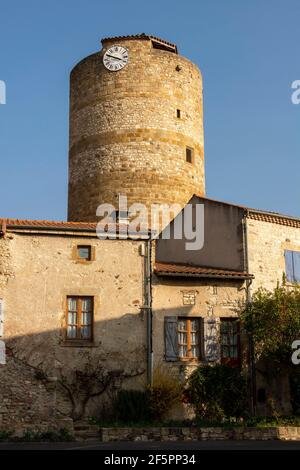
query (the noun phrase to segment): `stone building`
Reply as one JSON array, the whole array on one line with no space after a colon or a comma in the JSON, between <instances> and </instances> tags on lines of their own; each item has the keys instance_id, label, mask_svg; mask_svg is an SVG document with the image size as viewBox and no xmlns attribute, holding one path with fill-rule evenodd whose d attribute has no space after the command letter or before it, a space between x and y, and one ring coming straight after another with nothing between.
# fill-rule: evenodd
<instances>
[{"instance_id":1,"label":"stone building","mask_svg":"<svg viewBox=\"0 0 300 470\"><path fill-rule=\"evenodd\" d=\"M75 66L71 73L70 90L70 139L69 162L69 196L68 219L74 221L96 221L96 209L100 203L117 204L119 194L127 196L129 205L133 203L142 203L149 207L153 203L186 204L193 194L205 195L204 170L202 88L202 78L199 68L187 59L179 55L175 45L148 35L102 39L102 50L84 59ZM127 64L120 70L114 71L106 68L103 61L109 50L113 56L115 46L125 51ZM117 63L120 52L116 51ZM108 66L114 67L113 59Z\"/></svg>"},{"instance_id":2,"label":"stone building","mask_svg":"<svg viewBox=\"0 0 300 470\"><path fill-rule=\"evenodd\" d=\"M71 72L69 182L68 222L0 219L0 429L57 426L69 417L80 419L85 416L104 416L113 395L120 388L142 388L151 381L153 368L163 364L182 376L199 364L222 362L238 367L248 359L241 345L236 309L260 286L273 288L286 272L298 282L298 270L289 268L300 251L300 219L212 200L205 197L203 147L202 83L200 70L188 60L180 56L175 45L155 37L143 35L103 39L103 49L81 61ZM186 249L186 234L176 239L174 226L181 213L153 240L149 231L127 236L128 221L121 219L114 237L97 233L97 208L102 202L116 206L119 194L126 195L129 204L142 203L149 208L154 204L178 204L183 210L188 202L192 208L191 222L193 226L197 207L204 207L203 247L190 251ZM171 230L169 239L164 238L164 230ZM281 409L287 413L286 399Z\"/></svg>"}]
</instances>

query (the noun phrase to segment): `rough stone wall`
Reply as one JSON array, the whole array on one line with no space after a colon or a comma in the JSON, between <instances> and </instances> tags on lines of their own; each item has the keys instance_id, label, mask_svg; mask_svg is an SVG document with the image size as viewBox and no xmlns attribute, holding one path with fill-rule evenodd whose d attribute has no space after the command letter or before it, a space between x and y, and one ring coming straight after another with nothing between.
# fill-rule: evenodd
<instances>
[{"instance_id":1,"label":"rough stone wall","mask_svg":"<svg viewBox=\"0 0 300 470\"><path fill-rule=\"evenodd\" d=\"M195 194L205 194L204 169L202 96L202 79L199 69L187 59L171 52L153 49L150 40L118 40L105 43L105 48L81 61L71 72L70 107L69 195L68 220L95 220L97 206L102 203L110 203L116 206L119 194L127 195L129 204L136 202L145 204L149 207L151 203L178 203L182 206ZM108 71L101 62L105 50L116 43L129 49L129 63L121 70L117 72ZM186 146L194 148L194 163L186 162ZM177 118L177 109L181 110L181 119Z\"/></svg>"},{"instance_id":2,"label":"rough stone wall","mask_svg":"<svg viewBox=\"0 0 300 470\"><path fill-rule=\"evenodd\" d=\"M146 357L146 321L140 308L143 304L143 286L144 258L139 255L139 241L99 240L94 237L59 236L9 233L6 239L0 239L1 266L0 275L1 296L5 305L4 339L9 355L7 365L0 365L0 412L2 423L33 422L55 413L59 416L69 415L71 402L58 386L50 388L35 375L36 368L45 371L53 380L76 370L82 370L87 365L101 364L105 370L122 370L126 375L123 386L140 387L145 383ZM94 297L94 342L90 345L76 347L65 344L64 333L67 295L89 295ZM95 260L87 264L74 260L74 247L79 244L91 244L95 250ZM90 400L87 410L89 414L96 414L99 409L99 399Z\"/></svg>"},{"instance_id":3,"label":"rough stone wall","mask_svg":"<svg viewBox=\"0 0 300 470\"><path fill-rule=\"evenodd\" d=\"M155 277L153 285L153 329L155 332L153 339L154 363L159 363L164 361L164 316L171 316L195 317L200 318L212 316L217 317L237 317L237 307L245 301L245 292L243 282L239 281L211 280L206 280L196 279L192 280L171 278L165 279ZM184 305L182 299L185 292L195 292L195 305ZM185 366L188 368L196 364L186 362L178 361L178 363L168 363L172 367Z\"/></svg>"},{"instance_id":4,"label":"rough stone wall","mask_svg":"<svg viewBox=\"0 0 300 470\"><path fill-rule=\"evenodd\" d=\"M0 242L0 299L3 298L7 284L10 277L11 279L14 275L11 258L11 254L9 248L9 241L6 239L1 239Z\"/></svg>"},{"instance_id":5,"label":"rough stone wall","mask_svg":"<svg viewBox=\"0 0 300 470\"><path fill-rule=\"evenodd\" d=\"M25 430L33 425L38 426L40 430L44 427L51 428L56 428L56 406L55 383L47 386L35 377L35 371L31 368L16 360L7 353L7 365L0 365L0 375L1 379L0 392L0 429L9 430Z\"/></svg>"},{"instance_id":6,"label":"rough stone wall","mask_svg":"<svg viewBox=\"0 0 300 470\"><path fill-rule=\"evenodd\" d=\"M247 223L248 243L249 269L250 273L254 274L255 278L252 285L252 291L256 290L260 287L264 287L268 289L273 289L277 284L277 282L281 282L285 271L285 265L284 250L291 250L300 251L300 230L299 228L248 218Z\"/></svg>"},{"instance_id":7,"label":"rough stone wall","mask_svg":"<svg viewBox=\"0 0 300 470\"><path fill-rule=\"evenodd\" d=\"M252 293L261 287L271 290L275 288L278 282L281 283L286 270L284 252L286 250L291 250L300 251L300 228L248 218L247 222L249 270L255 277L251 286ZM273 376L268 369L269 365L260 361L257 366L256 383L257 389L262 388L266 390L267 400L264 402L257 402L257 412L262 415L271 414L274 408L280 413L287 415L291 413L290 392L288 376L285 374ZM273 403L268 399L272 396Z\"/></svg>"},{"instance_id":8,"label":"rough stone wall","mask_svg":"<svg viewBox=\"0 0 300 470\"><path fill-rule=\"evenodd\" d=\"M126 441L195 441L218 440L300 440L300 428L295 426L261 427L207 427L178 427L174 428L170 427L134 428L100 428L100 440L103 442Z\"/></svg>"}]
</instances>

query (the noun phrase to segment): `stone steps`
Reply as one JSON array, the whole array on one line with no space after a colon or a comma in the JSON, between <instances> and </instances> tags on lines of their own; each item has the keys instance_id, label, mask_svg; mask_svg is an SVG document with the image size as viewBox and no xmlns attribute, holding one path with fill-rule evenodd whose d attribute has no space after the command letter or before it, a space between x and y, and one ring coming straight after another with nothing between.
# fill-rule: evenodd
<instances>
[{"instance_id":1,"label":"stone steps","mask_svg":"<svg viewBox=\"0 0 300 470\"><path fill-rule=\"evenodd\" d=\"M75 423L74 426L74 435L76 440L86 440L84 441L93 440L99 440L100 438L99 426L91 424L84 422L82 423Z\"/></svg>"}]
</instances>

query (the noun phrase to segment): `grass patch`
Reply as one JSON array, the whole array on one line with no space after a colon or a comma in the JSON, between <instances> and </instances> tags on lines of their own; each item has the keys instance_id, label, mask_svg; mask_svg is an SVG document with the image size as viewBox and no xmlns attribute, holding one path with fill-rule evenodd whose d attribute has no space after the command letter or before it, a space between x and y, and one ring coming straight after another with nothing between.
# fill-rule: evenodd
<instances>
[{"instance_id":1,"label":"grass patch","mask_svg":"<svg viewBox=\"0 0 300 470\"><path fill-rule=\"evenodd\" d=\"M61 429L57 431L50 430L42 432L38 432L27 430L20 436L16 436L13 431L0 431L0 442L10 441L11 442L69 442L74 440L73 436L69 432L69 431L65 429Z\"/></svg>"},{"instance_id":2,"label":"grass patch","mask_svg":"<svg viewBox=\"0 0 300 470\"><path fill-rule=\"evenodd\" d=\"M126 427L131 428L164 427L220 427L224 428L241 427L265 427L288 426L300 426L300 416L283 416L278 418L270 417L251 417L244 419L240 419L230 418L221 422L222 421L193 420L175 421L144 421L136 422L104 421L98 420L90 417L89 422L103 428L122 428Z\"/></svg>"}]
</instances>

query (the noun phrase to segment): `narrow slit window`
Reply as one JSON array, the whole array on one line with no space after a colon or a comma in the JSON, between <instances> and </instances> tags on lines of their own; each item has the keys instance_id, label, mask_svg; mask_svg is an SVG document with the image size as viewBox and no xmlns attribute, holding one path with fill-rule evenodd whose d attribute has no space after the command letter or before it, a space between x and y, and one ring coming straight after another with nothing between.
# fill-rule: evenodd
<instances>
[{"instance_id":1,"label":"narrow slit window","mask_svg":"<svg viewBox=\"0 0 300 470\"><path fill-rule=\"evenodd\" d=\"M191 163L193 163L194 153L193 149L189 147L186 147L186 162L193 164Z\"/></svg>"},{"instance_id":2,"label":"narrow slit window","mask_svg":"<svg viewBox=\"0 0 300 470\"><path fill-rule=\"evenodd\" d=\"M181 117L181 110L179 109L177 109L176 114L178 119L182 118Z\"/></svg>"}]
</instances>

